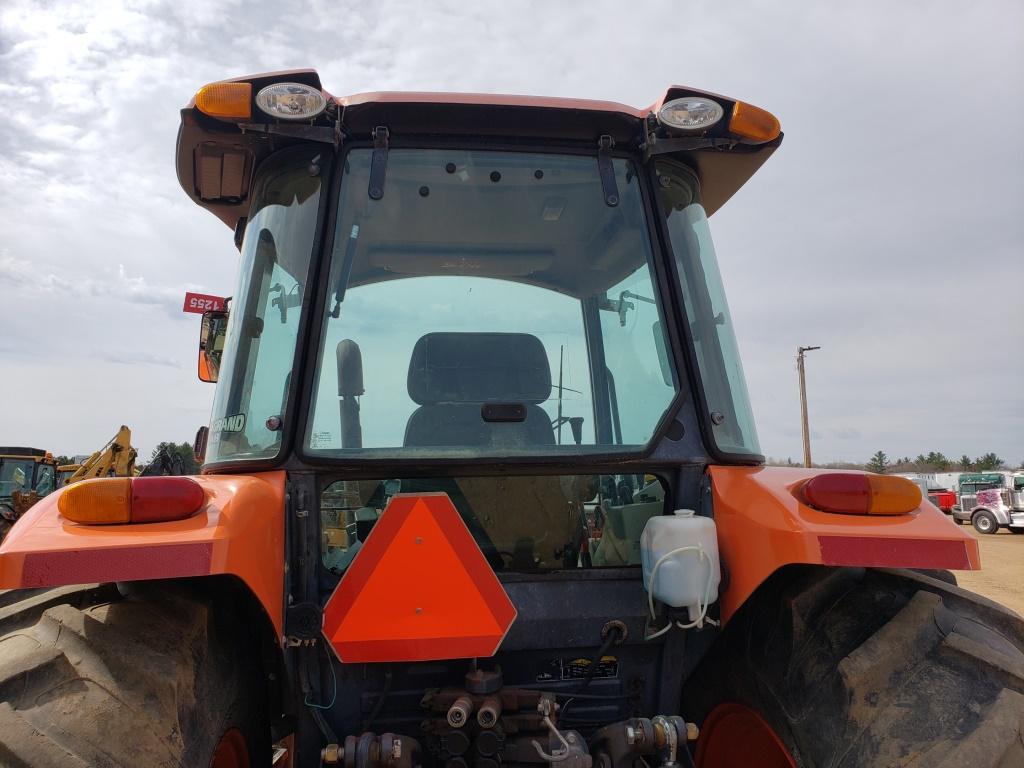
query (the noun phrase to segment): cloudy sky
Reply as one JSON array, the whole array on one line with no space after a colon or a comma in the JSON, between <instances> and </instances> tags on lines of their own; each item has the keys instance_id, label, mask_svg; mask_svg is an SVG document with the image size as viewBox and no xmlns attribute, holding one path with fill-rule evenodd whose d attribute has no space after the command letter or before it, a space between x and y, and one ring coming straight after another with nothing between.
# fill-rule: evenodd
<instances>
[{"instance_id":1,"label":"cloudy sky","mask_svg":"<svg viewBox=\"0 0 1024 768\"><path fill-rule=\"evenodd\" d=\"M180 312L186 289L226 295L232 291L237 255L226 227L187 200L174 177L174 146L180 107L205 82L253 72L314 66L335 95L371 90L485 91L583 97L647 105L673 82L722 93L766 107L780 117L787 140L765 167L712 221L765 452L774 457L801 456L795 346L822 345L808 359L808 382L815 460L862 460L880 448L891 456L939 450L956 456L994 451L1013 464L1024 461L1024 146L1017 134L1024 125L1024 4L1017 0L962 2L734 2L727 0L656 2L294 2L252 3L187 0L82 3L3 0L0 17L0 444L30 444L62 453L89 453L126 422L145 456L159 440L189 440L209 415L213 388L195 381L197 316Z\"/></svg>"}]
</instances>

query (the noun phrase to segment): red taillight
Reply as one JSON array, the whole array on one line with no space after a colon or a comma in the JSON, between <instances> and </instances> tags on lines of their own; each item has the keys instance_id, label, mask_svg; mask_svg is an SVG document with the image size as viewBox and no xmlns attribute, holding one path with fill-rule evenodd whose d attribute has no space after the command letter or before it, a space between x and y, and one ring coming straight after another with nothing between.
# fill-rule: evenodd
<instances>
[{"instance_id":1,"label":"red taillight","mask_svg":"<svg viewBox=\"0 0 1024 768\"><path fill-rule=\"evenodd\" d=\"M186 477L140 477L132 480L132 495L131 522L138 523L182 519L195 513L203 504L205 497L203 490L196 482Z\"/></svg>"},{"instance_id":2,"label":"red taillight","mask_svg":"<svg viewBox=\"0 0 1024 768\"><path fill-rule=\"evenodd\" d=\"M184 519L199 511L205 500L205 495L198 483L187 477L173 477L101 478L86 480L66 488L58 500L58 511L67 519L84 524L113 524L158 522Z\"/></svg>"},{"instance_id":3,"label":"red taillight","mask_svg":"<svg viewBox=\"0 0 1024 768\"><path fill-rule=\"evenodd\" d=\"M917 485L905 478L871 474L851 473L829 473L814 476L794 489L795 495L807 505L823 511L848 514L877 515L896 515L907 514L917 509L921 505L922 495Z\"/></svg>"}]
</instances>

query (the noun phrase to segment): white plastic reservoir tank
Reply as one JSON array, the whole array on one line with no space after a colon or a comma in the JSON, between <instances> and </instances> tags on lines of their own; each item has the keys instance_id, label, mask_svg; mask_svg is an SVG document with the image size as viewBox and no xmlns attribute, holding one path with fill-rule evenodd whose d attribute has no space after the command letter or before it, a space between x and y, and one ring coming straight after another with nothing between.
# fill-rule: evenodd
<instances>
[{"instance_id":1,"label":"white plastic reservoir tank","mask_svg":"<svg viewBox=\"0 0 1024 768\"><path fill-rule=\"evenodd\" d=\"M641 557L645 587L656 600L675 608L687 607L691 623L702 621L709 604L716 600L721 576L716 527L712 518L696 516L693 510L679 509L672 515L660 515L649 519L641 535Z\"/></svg>"}]
</instances>

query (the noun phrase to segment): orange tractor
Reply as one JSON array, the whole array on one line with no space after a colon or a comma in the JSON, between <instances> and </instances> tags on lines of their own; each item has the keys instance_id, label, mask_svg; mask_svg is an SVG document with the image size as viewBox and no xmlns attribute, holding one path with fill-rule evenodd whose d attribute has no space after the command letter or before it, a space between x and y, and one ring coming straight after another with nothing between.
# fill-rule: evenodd
<instances>
[{"instance_id":1,"label":"orange tractor","mask_svg":"<svg viewBox=\"0 0 1024 768\"><path fill-rule=\"evenodd\" d=\"M666 766L1004 766L1024 764L1024 627L1019 616L957 587L950 570L979 568L978 547L902 477L764 466L707 221L777 149L783 136L774 116L744 101L673 86L650 108L568 99L417 93L328 94L313 70L256 75L208 85L182 110L176 168L185 193L232 228L242 259L230 310L205 315L200 354L201 378L217 381L211 424L197 436L201 476L90 479L45 497L17 522L0 549L0 763L34 766L344 766L348 768L626 768Z\"/></svg>"}]
</instances>

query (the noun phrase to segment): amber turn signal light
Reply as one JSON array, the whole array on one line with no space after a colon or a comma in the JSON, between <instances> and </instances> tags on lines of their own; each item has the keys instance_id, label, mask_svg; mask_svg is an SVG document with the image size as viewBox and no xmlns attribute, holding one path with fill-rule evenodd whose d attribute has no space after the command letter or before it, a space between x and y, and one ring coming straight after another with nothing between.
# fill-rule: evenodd
<instances>
[{"instance_id":1,"label":"amber turn signal light","mask_svg":"<svg viewBox=\"0 0 1024 768\"><path fill-rule=\"evenodd\" d=\"M221 118L234 118L247 119L251 117L252 103L252 87L250 83L244 82L220 82L206 85L199 89L195 96L195 105L201 112L212 117Z\"/></svg>"},{"instance_id":2,"label":"amber turn signal light","mask_svg":"<svg viewBox=\"0 0 1024 768\"><path fill-rule=\"evenodd\" d=\"M140 477L136 478L98 478L83 481L66 488L58 500L58 511L66 519L83 524L118 524L160 522L187 518L199 510L205 501L205 495L198 483L187 477Z\"/></svg>"},{"instance_id":3,"label":"amber turn signal light","mask_svg":"<svg viewBox=\"0 0 1024 768\"><path fill-rule=\"evenodd\" d=\"M922 495L918 486L910 480L900 477L860 473L827 473L812 477L793 490L797 498L809 506L822 511L846 514L871 515L899 515L911 513L921 505Z\"/></svg>"},{"instance_id":4,"label":"amber turn signal light","mask_svg":"<svg viewBox=\"0 0 1024 768\"><path fill-rule=\"evenodd\" d=\"M781 127L777 118L767 111L755 106L742 102L737 101L733 108L728 128L729 132L755 143L763 143L774 140L781 134Z\"/></svg>"}]
</instances>

